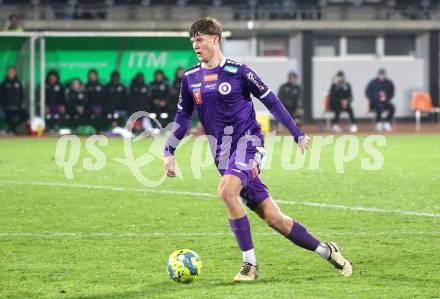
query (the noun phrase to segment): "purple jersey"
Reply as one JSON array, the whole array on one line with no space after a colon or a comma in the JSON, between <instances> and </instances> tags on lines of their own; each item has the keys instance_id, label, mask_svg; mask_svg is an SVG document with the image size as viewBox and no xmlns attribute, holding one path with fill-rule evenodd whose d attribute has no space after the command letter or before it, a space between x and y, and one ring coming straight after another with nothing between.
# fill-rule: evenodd
<instances>
[{"instance_id":1,"label":"purple jersey","mask_svg":"<svg viewBox=\"0 0 440 299\"><path fill-rule=\"evenodd\" d=\"M235 150L240 138L246 135L253 135L262 138L260 126L256 120L255 112L251 98L251 94L260 100L266 106L276 119L286 126L297 141L304 134L296 125L292 118L276 95L265 85L254 71L245 65L240 64L229 59L224 59L221 64L212 69L206 69L199 63L186 71L183 79L176 118L176 125L173 130L173 134L168 141L165 148L165 155L172 155L179 141L184 137L190 122L195 107L207 136L213 136L216 140L216 145L211 144L216 163L220 152L220 146L225 135L232 136L231 153Z\"/></svg>"}]
</instances>

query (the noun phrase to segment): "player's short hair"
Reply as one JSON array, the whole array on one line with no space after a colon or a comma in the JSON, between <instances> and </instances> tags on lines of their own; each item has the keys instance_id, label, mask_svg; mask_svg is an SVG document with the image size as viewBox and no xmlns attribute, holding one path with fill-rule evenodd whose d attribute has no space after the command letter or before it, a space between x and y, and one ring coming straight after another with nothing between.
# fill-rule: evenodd
<instances>
[{"instance_id":1,"label":"player's short hair","mask_svg":"<svg viewBox=\"0 0 440 299\"><path fill-rule=\"evenodd\" d=\"M220 41L221 40L222 34L223 29L221 24L216 18L207 16L209 17L202 17L195 21L191 26L189 33L190 37L192 38L197 35L204 35L202 34L211 35L215 35L219 36Z\"/></svg>"}]
</instances>

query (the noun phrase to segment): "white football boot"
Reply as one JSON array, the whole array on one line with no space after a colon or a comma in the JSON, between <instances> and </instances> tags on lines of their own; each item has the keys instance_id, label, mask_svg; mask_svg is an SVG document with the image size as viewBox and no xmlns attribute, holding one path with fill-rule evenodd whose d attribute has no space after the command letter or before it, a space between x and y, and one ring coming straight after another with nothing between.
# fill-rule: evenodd
<instances>
[{"instance_id":1,"label":"white football boot","mask_svg":"<svg viewBox=\"0 0 440 299\"><path fill-rule=\"evenodd\" d=\"M358 128L356 124L351 124L349 129L350 133L356 133L358 132Z\"/></svg>"},{"instance_id":2,"label":"white football boot","mask_svg":"<svg viewBox=\"0 0 440 299\"><path fill-rule=\"evenodd\" d=\"M341 133L342 131L341 127L337 124L333 124L332 127L332 131L335 133Z\"/></svg>"},{"instance_id":3,"label":"white football boot","mask_svg":"<svg viewBox=\"0 0 440 299\"><path fill-rule=\"evenodd\" d=\"M385 122L383 126L383 127L386 132L391 132L392 130L391 124L389 122Z\"/></svg>"},{"instance_id":4,"label":"white football boot","mask_svg":"<svg viewBox=\"0 0 440 299\"><path fill-rule=\"evenodd\" d=\"M381 122L377 122L376 125L376 131L378 132L382 132L383 130L383 123Z\"/></svg>"},{"instance_id":5,"label":"white football boot","mask_svg":"<svg viewBox=\"0 0 440 299\"><path fill-rule=\"evenodd\" d=\"M347 277L351 276L353 272L353 268L350 262L343 257L340 251L335 242L330 242L325 244L330 248L331 253L328 259L328 260L334 267L340 270L341 274Z\"/></svg>"},{"instance_id":6,"label":"white football boot","mask_svg":"<svg viewBox=\"0 0 440 299\"><path fill-rule=\"evenodd\" d=\"M240 272L235 275L234 280L236 282L242 282L253 281L257 279L259 274L258 265L251 265L253 264L247 262L243 262Z\"/></svg>"}]
</instances>

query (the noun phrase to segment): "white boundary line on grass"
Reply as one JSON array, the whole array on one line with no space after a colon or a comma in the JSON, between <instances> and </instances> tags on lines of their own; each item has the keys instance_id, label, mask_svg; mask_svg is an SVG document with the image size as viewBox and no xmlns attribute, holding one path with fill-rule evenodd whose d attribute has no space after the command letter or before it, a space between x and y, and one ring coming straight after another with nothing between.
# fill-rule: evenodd
<instances>
[{"instance_id":1,"label":"white boundary line on grass","mask_svg":"<svg viewBox=\"0 0 440 299\"><path fill-rule=\"evenodd\" d=\"M162 232L142 233L136 232L0 232L0 238L17 237L44 238L117 238L121 237L134 238L152 238L157 237L161 238L174 237L211 237L232 236L232 232L202 232L190 233L180 232L178 233ZM353 235L360 236L387 235L387 236L396 235L400 236L405 235L412 235L425 236L430 235L435 236L440 235L440 231L433 231L427 232L419 231L415 232L403 231L379 232L340 232L334 231L327 234L347 236ZM262 236L281 236L276 232L255 232L251 235ZM324 235L328 233L318 232L317 235Z\"/></svg>"},{"instance_id":2,"label":"white boundary line on grass","mask_svg":"<svg viewBox=\"0 0 440 299\"><path fill-rule=\"evenodd\" d=\"M64 187L84 189L109 190L109 191L130 192L153 193L201 197L205 199L218 198L216 194L197 192L180 191L155 189L149 189L133 188L99 185L95 185L71 183L52 182L28 181L6 180L0 180L0 184L30 185L37 186L60 187ZM440 218L440 214L401 210L395 209L388 209L372 208L357 206L351 206L312 202L307 202L288 200L279 200L275 199L276 202L282 204L295 205L299 205L332 209L341 209L355 211L379 213L390 213L404 215L416 216L432 218Z\"/></svg>"}]
</instances>

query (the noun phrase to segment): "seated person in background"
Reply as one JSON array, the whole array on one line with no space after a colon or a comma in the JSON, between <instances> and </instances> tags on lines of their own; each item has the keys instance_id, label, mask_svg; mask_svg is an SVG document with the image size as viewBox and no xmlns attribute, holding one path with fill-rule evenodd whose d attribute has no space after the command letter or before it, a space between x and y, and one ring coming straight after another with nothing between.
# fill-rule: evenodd
<instances>
[{"instance_id":1,"label":"seated person in background","mask_svg":"<svg viewBox=\"0 0 440 299\"><path fill-rule=\"evenodd\" d=\"M182 79L184 74L184 70L182 67L178 67L175 72L175 77L171 87L171 96L173 100L175 100L177 106L177 102L180 92Z\"/></svg>"},{"instance_id":2,"label":"seated person in background","mask_svg":"<svg viewBox=\"0 0 440 299\"><path fill-rule=\"evenodd\" d=\"M17 128L28 120L29 116L27 112L23 107L24 101L23 92L23 88L22 84L19 80L14 67L8 67L6 76L5 80L1 83L0 88L0 103L5 115L5 119L7 127L7 132L13 134L17 134Z\"/></svg>"},{"instance_id":3,"label":"seated person in background","mask_svg":"<svg viewBox=\"0 0 440 299\"><path fill-rule=\"evenodd\" d=\"M353 99L352 91L351 86L345 79L345 75L342 71L338 71L336 75L334 81L331 86L329 93L330 107L334 114L334 118L332 121L332 130L337 133L342 132L341 128L339 124L340 115L342 111L346 111L349 115L350 121L350 126L349 131L352 133L356 133L358 130L351 103Z\"/></svg>"},{"instance_id":4,"label":"seated person in background","mask_svg":"<svg viewBox=\"0 0 440 299\"><path fill-rule=\"evenodd\" d=\"M302 123L302 119L304 112L303 107L302 92L302 88L300 84L298 84L298 74L294 71L290 71L288 74L288 81L279 87L278 96L289 113L290 113L299 127Z\"/></svg>"},{"instance_id":5,"label":"seated person in background","mask_svg":"<svg viewBox=\"0 0 440 299\"><path fill-rule=\"evenodd\" d=\"M132 79L129 91L129 114L131 115L136 112L140 111L144 111L148 112L149 109L148 104L149 104L150 90L149 86L145 82L144 75L140 72ZM152 128L150 118L143 118L139 123L134 125L134 129L140 129L140 127L149 130Z\"/></svg>"},{"instance_id":6,"label":"seated person in background","mask_svg":"<svg viewBox=\"0 0 440 299\"><path fill-rule=\"evenodd\" d=\"M111 80L105 87L105 91L106 109L109 119L115 119L121 126L125 126L125 122L127 118L128 105L127 92L126 87L120 83L120 75L118 71L113 71L111 75Z\"/></svg>"},{"instance_id":7,"label":"seated person in background","mask_svg":"<svg viewBox=\"0 0 440 299\"><path fill-rule=\"evenodd\" d=\"M107 125L106 118L104 114L104 99L105 95L104 90L104 86L100 83L97 71L91 68L88 73L88 81L85 87L89 104L91 111L91 116L93 120L94 127L99 131L103 131Z\"/></svg>"},{"instance_id":8,"label":"seated person in background","mask_svg":"<svg viewBox=\"0 0 440 299\"><path fill-rule=\"evenodd\" d=\"M386 73L385 69L380 69L378 72L378 76L369 82L366 89L366 95L372 108L376 111L376 130L380 132L380 131L384 130L388 132L392 130L391 123L395 112L395 108L391 101L394 96L394 86L393 82L386 77ZM388 111L388 114L384 121L382 118L382 111Z\"/></svg>"},{"instance_id":9,"label":"seated person in background","mask_svg":"<svg viewBox=\"0 0 440 299\"><path fill-rule=\"evenodd\" d=\"M66 109L65 90L59 79L59 75L57 71L53 70L48 72L46 79L45 96L47 127L50 128L58 128L61 123L64 119L66 113Z\"/></svg>"},{"instance_id":10,"label":"seated person in background","mask_svg":"<svg viewBox=\"0 0 440 299\"><path fill-rule=\"evenodd\" d=\"M163 128L174 119L170 117L175 108L175 100L171 103L170 99L171 95L171 91L170 87L164 80L164 74L161 70L157 70L154 75L154 81L150 83L151 97L150 95L151 104L148 108L152 111L147 111L153 113L154 113L161 124Z\"/></svg>"},{"instance_id":11,"label":"seated person in background","mask_svg":"<svg viewBox=\"0 0 440 299\"><path fill-rule=\"evenodd\" d=\"M76 78L71 81L70 87L67 93L67 97L68 113L70 120L71 126L74 128L84 125L90 125L90 112L89 105L86 92L84 88L80 79Z\"/></svg>"}]
</instances>

